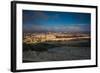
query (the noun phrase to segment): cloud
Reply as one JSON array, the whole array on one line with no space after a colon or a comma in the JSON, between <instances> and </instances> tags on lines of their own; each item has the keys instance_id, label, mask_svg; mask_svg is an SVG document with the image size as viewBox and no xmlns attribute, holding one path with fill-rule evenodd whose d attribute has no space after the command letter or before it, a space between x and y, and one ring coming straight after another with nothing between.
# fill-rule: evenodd
<instances>
[{"instance_id":1,"label":"cloud","mask_svg":"<svg viewBox=\"0 0 100 73\"><path fill-rule=\"evenodd\" d=\"M49 20L54 20L58 18L59 18L59 14L51 14L47 12L35 11L30 11L24 10L24 14L23 17L24 23L27 22L31 22L29 21L34 22L43 21L48 22L48 20L51 21Z\"/></svg>"},{"instance_id":2,"label":"cloud","mask_svg":"<svg viewBox=\"0 0 100 73\"><path fill-rule=\"evenodd\" d=\"M90 26L85 25L81 24L83 25L79 24L81 25L74 25L76 24L70 25L63 25L53 26L39 25L34 24L30 26L25 26L23 27L24 31L29 32L49 32L47 31L54 32L90 32Z\"/></svg>"},{"instance_id":3,"label":"cloud","mask_svg":"<svg viewBox=\"0 0 100 73\"><path fill-rule=\"evenodd\" d=\"M23 23L26 24L26 23L29 24L29 23L33 24L37 24L38 23L39 25L39 22L44 21L46 22L49 18L48 14L47 16L46 13L38 11L30 11L24 10L23 13L24 11L23 16Z\"/></svg>"},{"instance_id":4,"label":"cloud","mask_svg":"<svg viewBox=\"0 0 100 73\"><path fill-rule=\"evenodd\" d=\"M38 20L39 19L46 20L50 17L44 13L39 11L35 11L34 13L33 11L33 17L32 15L33 18Z\"/></svg>"},{"instance_id":5,"label":"cloud","mask_svg":"<svg viewBox=\"0 0 100 73\"><path fill-rule=\"evenodd\" d=\"M24 33L25 32L42 32L47 31L44 26L40 25L32 24L34 25L29 25L23 26Z\"/></svg>"}]
</instances>

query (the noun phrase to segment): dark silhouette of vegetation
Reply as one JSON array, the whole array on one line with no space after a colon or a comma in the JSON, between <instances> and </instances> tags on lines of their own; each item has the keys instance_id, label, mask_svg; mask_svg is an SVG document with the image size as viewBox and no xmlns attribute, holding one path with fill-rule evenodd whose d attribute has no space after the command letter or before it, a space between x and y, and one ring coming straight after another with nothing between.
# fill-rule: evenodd
<instances>
[{"instance_id":1,"label":"dark silhouette of vegetation","mask_svg":"<svg viewBox=\"0 0 100 73\"><path fill-rule=\"evenodd\" d=\"M64 43L60 42L55 42L57 41L53 42L44 42L32 44L29 44L23 43L23 51L27 51L32 50L30 51L35 51L39 52L48 51L48 49L50 49L60 47L66 46L67 47L90 47L91 45L90 40L88 40L84 42L83 43L81 39L81 41L76 43L62 42ZM79 41L79 40L78 39L78 41Z\"/></svg>"},{"instance_id":2,"label":"dark silhouette of vegetation","mask_svg":"<svg viewBox=\"0 0 100 73\"><path fill-rule=\"evenodd\" d=\"M23 43L23 51L28 51L29 50L36 51L40 51L40 52L44 51L48 51L49 48L53 48L58 46L54 44L41 43L33 44L29 44Z\"/></svg>"}]
</instances>

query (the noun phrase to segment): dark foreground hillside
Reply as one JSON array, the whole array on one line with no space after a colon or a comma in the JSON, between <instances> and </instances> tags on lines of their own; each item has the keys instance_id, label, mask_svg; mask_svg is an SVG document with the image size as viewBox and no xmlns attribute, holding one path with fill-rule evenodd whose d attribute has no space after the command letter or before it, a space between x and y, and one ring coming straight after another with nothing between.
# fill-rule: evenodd
<instances>
[{"instance_id":1,"label":"dark foreground hillside","mask_svg":"<svg viewBox=\"0 0 100 73\"><path fill-rule=\"evenodd\" d=\"M91 54L90 50L91 52L90 45L90 41L89 39L87 40L76 40L68 41L64 41L60 42L62 41L56 42L57 41L49 42L51 41L39 43L33 44L27 44L23 43L23 61L24 63L29 62L36 62L51 61L56 61L71 60L81 60L90 59L91 57L90 53Z\"/></svg>"}]
</instances>

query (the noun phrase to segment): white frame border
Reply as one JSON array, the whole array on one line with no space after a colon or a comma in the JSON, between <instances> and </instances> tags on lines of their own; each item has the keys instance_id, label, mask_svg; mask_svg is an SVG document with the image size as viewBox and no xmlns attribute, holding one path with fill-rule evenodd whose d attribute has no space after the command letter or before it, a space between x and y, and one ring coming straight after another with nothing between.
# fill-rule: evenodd
<instances>
[{"instance_id":1,"label":"white frame border","mask_svg":"<svg viewBox=\"0 0 100 73\"><path fill-rule=\"evenodd\" d=\"M17 46L16 49L16 55L17 53L16 58L16 62L17 70L26 69L34 69L45 68L60 67L70 67L79 66L92 65L96 65L96 43L95 45L96 41L96 34L95 36L96 30L96 18L95 20L96 16L96 9L94 8L87 8L75 7L59 6L51 6L47 5L49 6L41 5L37 5L31 4L33 5L29 4L31 5L25 4L17 4L16 8L17 6L16 12L17 10L16 15L16 23L17 29L16 34L17 36L16 41L17 39L16 43L17 41L16 46ZM91 60L79 60L69 61L65 61L49 62L42 62L36 63L38 62L34 63L22 63L22 12L23 8L25 10L39 10L43 11L41 10L46 11L56 11L71 12L78 12L87 13L91 13L91 46L92 44L91 51Z\"/></svg>"}]
</instances>

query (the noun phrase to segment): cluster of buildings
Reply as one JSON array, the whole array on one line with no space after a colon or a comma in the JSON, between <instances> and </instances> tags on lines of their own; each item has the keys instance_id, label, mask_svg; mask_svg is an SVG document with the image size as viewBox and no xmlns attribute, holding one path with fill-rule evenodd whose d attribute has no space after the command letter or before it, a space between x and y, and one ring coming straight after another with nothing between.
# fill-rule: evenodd
<instances>
[{"instance_id":1,"label":"cluster of buildings","mask_svg":"<svg viewBox=\"0 0 100 73\"><path fill-rule=\"evenodd\" d=\"M86 38L90 38L90 36L85 34L72 34L58 33L24 33L23 38L23 42L28 44L35 43L43 42L50 41L66 41L74 39L79 39L84 38L88 39Z\"/></svg>"}]
</instances>

